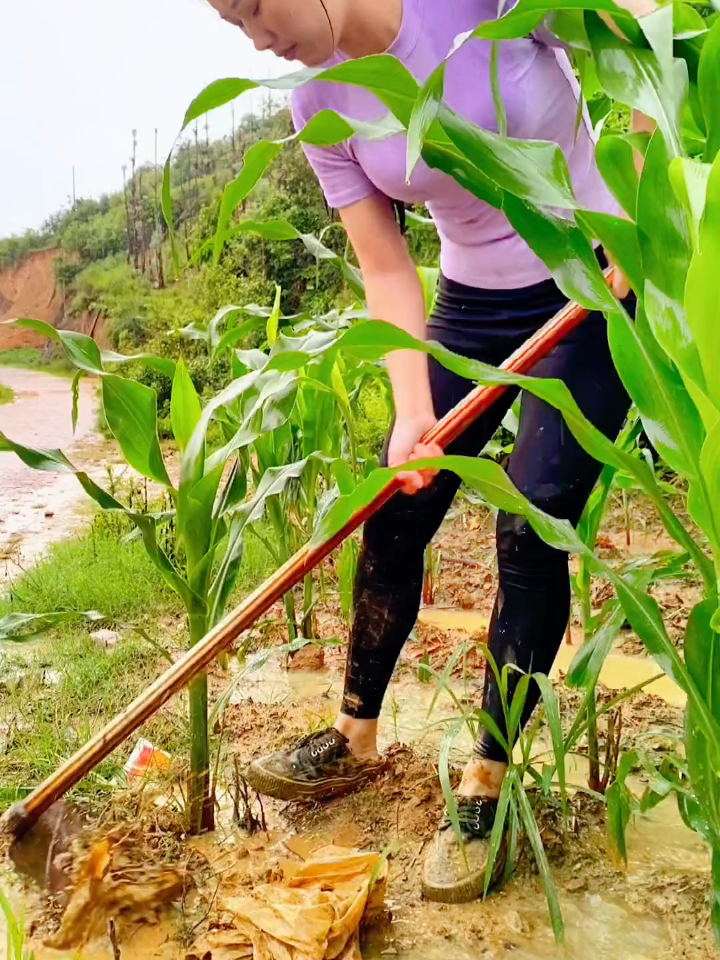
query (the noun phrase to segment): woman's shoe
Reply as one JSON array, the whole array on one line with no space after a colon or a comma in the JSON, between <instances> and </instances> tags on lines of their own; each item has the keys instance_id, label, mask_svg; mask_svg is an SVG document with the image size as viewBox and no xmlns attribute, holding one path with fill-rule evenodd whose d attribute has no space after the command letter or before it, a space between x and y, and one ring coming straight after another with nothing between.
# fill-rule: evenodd
<instances>
[{"instance_id":1,"label":"woman's shoe","mask_svg":"<svg viewBox=\"0 0 720 960\"><path fill-rule=\"evenodd\" d=\"M497 800L458 796L456 800L463 844L462 849L446 811L425 858L422 882L423 896L432 901L455 904L469 902L481 896L484 891L491 836L497 810ZM503 875L507 860L507 833L505 833L493 867L490 887L496 885Z\"/></svg>"},{"instance_id":2,"label":"woman's shoe","mask_svg":"<svg viewBox=\"0 0 720 960\"><path fill-rule=\"evenodd\" d=\"M324 799L351 791L363 784L380 772L384 766L383 760L362 760L355 757L349 748L347 738L334 728L329 728L306 737L287 750L268 755L253 762L248 769L246 775L248 782L258 793L287 801Z\"/></svg>"}]
</instances>

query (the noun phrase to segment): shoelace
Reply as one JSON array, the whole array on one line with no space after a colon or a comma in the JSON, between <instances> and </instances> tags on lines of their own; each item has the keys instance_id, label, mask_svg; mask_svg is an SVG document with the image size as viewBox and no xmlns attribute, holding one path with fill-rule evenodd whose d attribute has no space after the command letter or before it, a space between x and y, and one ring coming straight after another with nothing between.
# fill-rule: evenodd
<instances>
[{"instance_id":1,"label":"shoelace","mask_svg":"<svg viewBox=\"0 0 720 960\"><path fill-rule=\"evenodd\" d=\"M470 832L478 836L482 836L486 830L487 820L494 818L496 803L485 798L463 798L457 798L457 809L459 824ZM443 821L443 827L451 826L451 821L446 809Z\"/></svg>"},{"instance_id":2,"label":"shoelace","mask_svg":"<svg viewBox=\"0 0 720 960\"><path fill-rule=\"evenodd\" d=\"M307 749L312 759L317 759L334 747L338 746L342 743L341 736L338 732L333 730L309 735L299 742L297 746L298 750Z\"/></svg>"}]
</instances>

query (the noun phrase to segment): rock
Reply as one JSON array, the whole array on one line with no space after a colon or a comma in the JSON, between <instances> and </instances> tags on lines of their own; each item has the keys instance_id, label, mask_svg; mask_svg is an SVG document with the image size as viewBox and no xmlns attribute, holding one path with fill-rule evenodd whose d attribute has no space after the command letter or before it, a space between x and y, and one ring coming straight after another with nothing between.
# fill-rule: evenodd
<instances>
[{"instance_id":1,"label":"rock","mask_svg":"<svg viewBox=\"0 0 720 960\"><path fill-rule=\"evenodd\" d=\"M54 515L54 511L50 510L46 510L44 514L45 518L53 518L55 514Z\"/></svg>"},{"instance_id":2,"label":"rock","mask_svg":"<svg viewBox=\"0 0 720 960\"><path fill-rule=\"evenodd\" d=\"M120 640L120 636L117 632L105 629L101 629L90 634L92 640L100 647L107 650L114 649L118 644Z\"/></svg>"},{"instance_id":3,"label":"rock","mask_svg":"<svg viewBox=\"0 0 720 960\"><path fill-rule=\"evenodd\" d=\"M313 644L310 644L302 648L289 658L287 669L290 671L316 671L324 669L325 661L324 648Z\"/></svg>"},{"instance_id":4,"label":"rock","mask_svg":"<svg viewBox=\"0 0 720 960\"><path fill-rule=\"evenodd\" d=\"M573 893L581 892L587 890L587 880L582 877L577 877L568 881L565 885L566 891Z\"/></svg>"}]
</instances>

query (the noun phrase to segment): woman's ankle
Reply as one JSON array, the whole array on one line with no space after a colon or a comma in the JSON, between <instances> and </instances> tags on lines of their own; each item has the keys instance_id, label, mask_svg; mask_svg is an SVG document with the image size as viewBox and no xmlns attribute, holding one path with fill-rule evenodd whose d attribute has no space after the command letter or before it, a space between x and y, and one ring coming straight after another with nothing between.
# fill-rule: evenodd
<instances>
[{"instance_id":1,"label":"woman's ankle","mask_svg":"<svg viewBox=\"0 0 720 960\"><path fill-rule=\"evenodd\" d=\"M498 799L507 770L507 763L483 759L475 757L470 760L465 768L463 776L458 792L459 796L476 797L486 797L490 799Z\"/></svg>"},{"instance_id":2,"label":"woman's ankle","mask_svg":"<svg viewBox=\"0 0 720 960\"><path fill-rule=\"evenodd\" d=\"M356 758L363 760L373 760L378 758L377 738L378 720L369 720L359 719L340 713L333 726L348 739L348 747Z\"/></svg>"}]
</instances>

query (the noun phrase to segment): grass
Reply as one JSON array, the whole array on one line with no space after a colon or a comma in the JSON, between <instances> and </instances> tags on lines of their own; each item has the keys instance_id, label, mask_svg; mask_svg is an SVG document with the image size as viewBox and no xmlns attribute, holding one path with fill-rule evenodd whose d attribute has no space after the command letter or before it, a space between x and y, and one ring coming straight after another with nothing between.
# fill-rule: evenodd
<instances>
[{"instance_id":1,"label":"grass","mask_svg":"<svg viewBox=\"0 0 720 960\"><path fill-rule=\"evenodd\" d=\"M115 519L100 515L88 533L54 546L44 561L30 571L12 587L8 597L0 600L0 616L13 610L30 613L42 613L66 610L98 610L113 622L132 621L180 608L179 604L148 557L141 542L123 543L107 525Z\"/></svg>"},{"instance_id":2,"label":"grass","mask_svg":"<svg viewBox=\"0 0 720 960\"><path fill-rule=\"evenodd\" d=\"M97 610L104 614L107 622L89 626L85 623L67 623L39 641L0 647L0 782L0 812L24 796L149 685L168 666L167 657L185 647L182 606L148 558L140 541L126 542L126 521L109 514L99 514L88 533L53 547L48 556L13 585L7 596L0 598L0 618L11 612L42 613L64 610ZM179 697L144 726L133 739L106 759L75 789L74 796L96 811L103 808L122 782L122 768L138 736L143 736L184 763L190 746L184 701ZM239 588L232 599L235 604L272 570L272 560L256 537L248 536ZM109 652L101 647L88 635L100 626L115 628L122 637L117 647ZM134 625L144 629L145 638L133 630Z\"/></svg>"},{"instance_id":3,"label":"grass","mask_svg":"<svg viewBox=\"0 0 720 960\"><path fill-rule=\"evenodd\" d=\"M35 370L62 376L74 376L75 370L64 357L48 356L40 349L28 347L21 347L0 352L0 367L11 367Z\"/></svg>"},{"instance_id":4,"label":"grass","mask_svg":"<svg viewBox=\"0 0 720 960\"><path fill-rule=\"evenodd\" d=\"M11 388L4 385L0 383L0 405L12 403L15 398L15 393Z\"/></svg>"}]
</instances>

